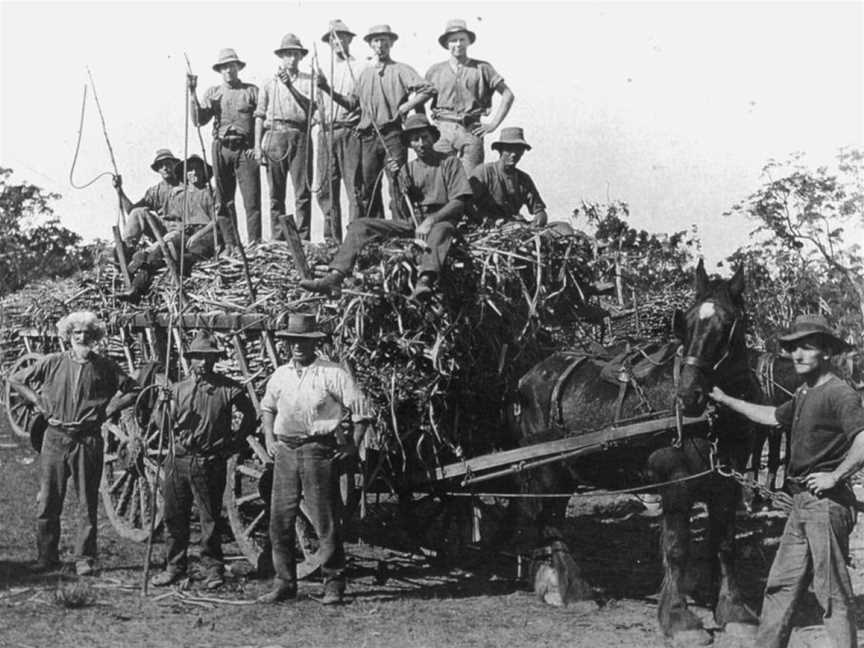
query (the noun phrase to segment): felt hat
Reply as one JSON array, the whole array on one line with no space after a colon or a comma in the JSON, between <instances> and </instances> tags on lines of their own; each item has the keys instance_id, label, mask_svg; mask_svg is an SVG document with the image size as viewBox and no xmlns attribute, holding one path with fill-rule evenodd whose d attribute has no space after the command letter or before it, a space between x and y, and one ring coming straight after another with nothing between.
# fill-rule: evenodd
<instances>
[{"instance_id":1,"label":"felt hat","mask_svg":"<svg viewBox=\"0 0 864 648\"><path fill-rule=\"evenodd\" d=\"M224 351L218 347L215 339L210 332L203 330L198 330L188 348L184 353L185 357L224 355Z\"/></svg>"},{"instance_id":2,"label":"felt hat","mask_svg":"<svg viewBox=\"0 0 864 648\"><path fill-rule=\"evenodd\" d=\"M327 336L318 329L315 314L306 313L289 313L286 327L275 334L279 337L292 338L300 338L319 339Z\"/></svg>"},{"instance_id":3,"label":"felt hat","mask_svg":"<svg viewBox=\"0 0 864 648\"><path fill-rule=\"evenodd\" d=\"M402 134L403 139L407 137L411 132L415 132L421 130L428 130L433 134L433 139L437 141L440 136L440 132L438 128L429 122L425 114L419 113L409 115L404 124Z\"/></svg>"},{"instance_id":4,"label":"felt hat","mask_svg":"<svg viewBox=\"0 0 864 648\"><path fill-rule=\"evenodd\" d=\"M494 150L498 150L504 146L519 146L523 147L527 150L531 150L531 146L525 141L523 128L519 127L502 128L498 141L492 143L490 147Z\"/></svg>"},{"instance_id":5,"label":"felt hat","mask_svg":"<svg viewBox=\"0 0 864 648\"><path fill-rule=\"evenodd\" d=\"M212 67L213 70L218 72L221 66L234 62L238 64L239 69L243 69L246 64L241 60L239 58L235 50L231 48L224 48L219 51L217 62Z\"/></svg>"},{"instance_id":6,"label":"felt hat","mask_svg":"<svg viewBox=\"0 0 864 648\"><path fill-rule=\"evenodd\" d=\"M476 39L476 34L467 28L466 20L460 19L451 19L448 20L443 34L438 39L439 44L446 49L448 48L447 41L451 34L463 32L468 36L469 44L473 44Z\"/></svg>"},{"instance_id":7,"label":"felt hat","mask_svg":"<svg viewBox=\"0 0 864 648\"><path fill-rule=\"evenodd\" d=\"M398 40L398 34L393 32L388 24L380 24L372 26L364 37L364 40L368 43L370 43L373 37L379 35L387 35L391 37L392 41Z\"/></svg>"},{"instance_id":8,"label":"felt hat","mask_svg":"<svg viewBox=\"0 0 864 648\"><path fill-rule=\"evenodd\" d=\"M303 46L298 36L292 33L286 33L282 39L279 48L274 50L274 54L279 55L284 51L293 50L297 50L303 52L304 57L308 53L308 49Z\"/></svg>"},{"instance_id":9,"label":"felt hat","mask_svg":"<svg viewBox=\"0 0 864 648\"><path fill-rule=\"evenodd\" d=\"M343 33L352 36L356 36L341 19L335 19L330 21L329 26L329 30L322 36L321 40L326 43L330 43L331 34L335 32L336 34Z\"/></svg>"},{"instance_id":10,"label":"felt hat","mask_svg":"<svg viewBox=\"0 0 864 648\"><path fill-rule=\"evenodd\" d=\"M188 167L196 163L201 165L205 170L205 181L208 181L212 176L213 169L211 165L204 162L202 158L196 154L192 154L186 161L186 166ZM182 179L183 177L183 167L184 163L182 160L178 160L174 168L175 176Z\"/></svg>"},{"instance_id":11,"label":"felt hat","mask_svg":"<svg viewBox=\"0 0 864 648\"><path fill-rule=\"evenodd\" d=\"M830 325L826 317L818 314L803 314L796 317L790 330L787 334L778 337L781 347L787 348L791 346L791 343L809 336L819 336L828 341L834 352L839 353L850 349L853 347L842 339L839 335Z\"/></svg>"},{"instance_id":12,"label":"felt hat","mask_svg":"<svg viewBox=\"0 0 864 648\"><path fill-rule=\"evenodd\" d=\"M179 159L175 157L169 149L159 149L156 153L153 161L150 166L153 171L158 171L158 166L159 168L161 162L165 160L170 160L174 162L174 163L179 162Z\"/></svg>"}]
</instances>

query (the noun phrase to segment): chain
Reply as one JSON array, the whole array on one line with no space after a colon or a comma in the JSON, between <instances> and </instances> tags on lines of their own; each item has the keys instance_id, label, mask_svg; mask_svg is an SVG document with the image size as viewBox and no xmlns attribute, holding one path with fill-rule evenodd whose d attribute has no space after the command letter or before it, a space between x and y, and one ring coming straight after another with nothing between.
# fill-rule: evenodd
<instances>
[{"instance_id":1,"label":"chain","mask_svg":"<svg viewBox=\"0 0 864 648\"><path fill-rule=\"evenodd\" d=\"M778 508L788 513L792 508L793 500L790 495L782 491L773 491L766 486L734 469L723 467L717 467L718 474L733 479L741 485L751 489L765 499L768 500Z\"/></svg>"}]
</instances>

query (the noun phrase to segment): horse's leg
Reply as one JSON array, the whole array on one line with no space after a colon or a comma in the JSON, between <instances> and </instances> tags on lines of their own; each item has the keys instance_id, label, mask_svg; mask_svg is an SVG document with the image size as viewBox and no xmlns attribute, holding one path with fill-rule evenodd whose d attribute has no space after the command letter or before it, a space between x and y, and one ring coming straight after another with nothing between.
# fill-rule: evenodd
<instances>
[{"instance_id":1,"label":"horse's leg","mask_svg":"<svg viewBox=\"0 0 864 648\"><path fill-rule=\"evenodd\" d=\"M759 474L762 464L762 454L766 438L765 428L760 427L755 429L751 439L747 462L747 468L745 475L749 478L758 483L759 479ZM741 489L741 500L747 513L752 512L756 504L761 498L756 490L748 486Z\"/></svg>"},{"instance_id":2,"label":"horse's leg","mask_svg":"<svg viewBox=\"0 0 864 648\"><path fill-rule=\"evenodd\" d=\"M768 458L767 463L768 473L768 477L766 485L772 492L777 490L776 478L778 470L781 464L781 448L783 440L783 435L775 433L768 433Z\"/></svg>"},{"instance_id":3,"label":"horse's leg","mask_svg":"<svg viewBox=\"0 0 864 648\"><path fill-rule=\"evenodd\" d=\"M730 480L717 478L717 483L712 490L713 495L708 502L709 525L708 536L709 554L712 558L712 593L717 592L716 604L714 608L715 622L730 634L737 636L753 636L758 625L758 619L752 610L744 604L735 571L736 503L740 495L740 485Z\"/></svg>"}]
</instances>

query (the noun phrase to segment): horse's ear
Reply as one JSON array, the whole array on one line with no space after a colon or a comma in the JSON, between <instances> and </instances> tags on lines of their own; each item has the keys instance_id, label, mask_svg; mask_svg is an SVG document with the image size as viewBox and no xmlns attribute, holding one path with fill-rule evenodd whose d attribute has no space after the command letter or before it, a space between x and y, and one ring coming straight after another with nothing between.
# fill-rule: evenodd
<instances>
[{"instance_id":1,"label":"horse's ear","mask_svg":"<svg viewBox=\"0 0 864 648\"><path fill-rule=\"evenodd\" d=\"M695 288L697 297L700 297L706 293L708 288L709 279L704 267L704 263L703 259L700 259L697 266L695 276Z\"/></svg>"},{"instance_id":2,"label":"horse's ear","mask_svg":"<svg viewBox=\"0 0 864 648\"><path fill-rule=\"evenodd\" d=\"M740 303L743 295L745 285L744 276L744 270L743 266L739 266L735 273L729 281L729 286L730 294L733 300Z\"/></svg>"},{"instance_id":3,"label":"horse's ear","mask_svg":"<svg viewBox=\"0 0 864 648\"><path fill-rule=\"evenodd\" d=\"M686 339L686 318L683 312L679 309L675 309L672 315L671 328L672 335L678 339L682 344Z\"/></svg>"}]
</instances>

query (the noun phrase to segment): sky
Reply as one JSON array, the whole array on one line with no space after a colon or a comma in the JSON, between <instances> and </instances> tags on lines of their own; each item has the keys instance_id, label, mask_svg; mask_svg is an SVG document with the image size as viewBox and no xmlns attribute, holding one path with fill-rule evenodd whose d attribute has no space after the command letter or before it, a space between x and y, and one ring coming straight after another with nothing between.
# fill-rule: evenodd
<instances>
[{"instance_id":1,"label":"sky","mask_svg":"<svg viewBox=\"0 0 864 648\"><path fill-rule=\"evenodd\" d=\"M63 195L54 206L62 224L87 238L108 238L117 216L116 198L107 175L82 190L71 187L69 177L79 126L83 88L92 72L116 160L128 195L135 201L159 178L148 168L156 149L169 146L178 156L185 150L185 52L199 78L199 97L220 79L211 68L220 48L233 47L247 64L240 78L259 85L271 79L278 62L273 52L286 32L295 32L310 51L314 42L324 71L329 67L330 48L319 40L331 18L342 18L358 36L351 47L355 57L371 54L361 37L373 24L388 23L400 36L391 55L422 73L448 55L436 42L448 18L463 17L478 36L468 55L493 63L517 97L504 126L522 126L532 148L519 165L533 177L553 220L565 220L583 202L624 201L630 204L632 225L657 233L696 228L709 268L749 241L752 224L722 214L757 188L764 163L801 151L810 165L830 164L841 146L864 146L864 4L857 2L607 2L603 3L485 2L51 2L0 2L0 166L13 168L15 177ZM113 168L91 92L87 104L74 181L78 186ZM200 153L197 134L189 124L188 152ZM313 238L321 237L321 217L316 205L313 212ZM498 157L489 147L499 132L486 138L487 162ZM210 126L203 128L209 156ZM307 70L311 54L300 65Z\"/></svg>"}]
</instances>

